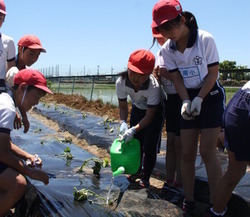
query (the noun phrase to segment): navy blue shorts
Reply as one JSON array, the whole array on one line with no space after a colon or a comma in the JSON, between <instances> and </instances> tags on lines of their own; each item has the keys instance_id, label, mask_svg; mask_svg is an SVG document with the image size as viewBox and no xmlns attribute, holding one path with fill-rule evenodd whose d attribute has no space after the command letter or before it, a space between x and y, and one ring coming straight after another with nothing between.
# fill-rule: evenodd
<instances>
[{"instance_id":1,"label":"navy blue shorts","mask_svg":"<svg viewBox=\"0 0 250 217\"><path fill-rule=\"evenodd\" d=\"M134 137L138 139L140 141L141 153L141 159L143 159L143 164L144 176L143 178L148 181L153 170L156 162L157 154L160 148L161 142L161 137L163 125L164 123L165 103L161 102L157 107L157 108L154 119L153 120L149 125L140 131L136 133ZM132 109L130 119L130 126L134 126L139 123L141 119L145 116L146 112L146 110L142 110L138 108L134 105L132 105Z\"/></svg>"},{"instance_id":2,"label":"navy blue shorts","mask_svg":"<svg viewBox=\"0 0 250 217\"><path fill-rule=\"evenodd\" d=\"M5 164L1 162L0 163L0 174L5 170L9 167Z\"/></svg>"},{"instance_id":3,"label":"navy blue shorts","mask_svg":"<svg viewBox=\"0 0 250 217\"><path fill-rule=\"evenodd\" d=\"M250 104L250 93L244 92L246 91L239 90L233 97L228 104L225 111L223 119L225 131L225 145L228 149L234 153L237 161L250 161Z\"/></svg>"},{"instance_id":4,"label":"navy blue shorts","mask_svg":"<svg viewBox=\"0 0 250 217\"><path fill-rule=\"evenodd\" d=\"M201 106L201 112L199 116L195 116L194 119L190 120L186 120L181 117L181 129L189 129L200 128L198 129L212 128L221 127L222 125L222 118L224 110L225 104L225 94L223 89L217 82L214 86L204 99ZM200 89L187 89L191 101L197 96L200 91Z\"/></svg>"},{"instance_id":5,"label":"navy blue shorts","mask_svg":"<svg viewBox=\"0 0 250 217\"><path fill-rule=\"evenodd\" d=\"M180 126L181 108L182 103L181 99L178 94L169 94L168 93L165 107L166 117L166 131L171 133L175 133L176 136L180 136Z\"/></svg>"}]
</instances>

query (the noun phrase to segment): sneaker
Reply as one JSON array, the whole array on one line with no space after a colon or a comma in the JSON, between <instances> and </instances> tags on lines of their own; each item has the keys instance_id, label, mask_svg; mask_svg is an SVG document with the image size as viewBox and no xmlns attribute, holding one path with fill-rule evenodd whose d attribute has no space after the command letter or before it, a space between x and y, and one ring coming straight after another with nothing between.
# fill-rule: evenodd
<instances>
[{"instance_id":1,"label":"sneaker","mask_svg":"<svg viewBox=\"0 0 250 217\"><path fill-rule=\"evenodd\" d=\"M196 208L195 201L188 201L185 199L184 199L182 208L185 213L191 215L191 216L196 213Z\"/></svg>"},{"instance_id":2,"label":"sneaker","mask_svg":"<svg viewBox=\"0 0 250 217\"><path fill-rule=\"evenodd\" d=\"M128 181L133 182L135 182L137 178L138 179L142 178L143 174L143 170L140 170L136 173L131 175L127 175L127 177Z\"/></svg>"},{"instance_id":3,"label":"sneaker","mask_svg":"<svg viewBox=\"0 0 250 217\"><path fill-rule=\"evenodd\" d=\"M150 184L148 181L144 180L140 180L139 182L139 186L141 189L145 188L149 188Z\"/></svg>"},{"instance_id":4,"label":"sneaker","mask_svg":"<svg viewBox=\"0 0 250 217\"><path fill-rule=\"evenodd\" d=\"M175 192L174 196L171 200L170 198L170 202L176 205L179 204L183 201L184 197L183 192L176 189L174 192ZM173 191L172 189L171 191Z\"/></svg>"},{"instance_id":5,"label":"sneaker","mask_svg":"<svg viewBox=\"0 0 250 217\"><path fill-rule=\"evenodd\" d=\"M166 182L164 182L164 184L162 188L163 193L164 192L167 192L174 188L174 185L172 185Z\"/></svg>"},{"instance_id":6,"label":"sneaker","mask_svg":"<svg viewBox=\"0 0 250 217\"><path fill-rule=\"evenodd\" d=\"M206 212L204 216L205 217L221 217L226 216L224 214L220 215L215 214L212 210L213 209L208 207L206 210Z\"/></svg>"}]
</instances>

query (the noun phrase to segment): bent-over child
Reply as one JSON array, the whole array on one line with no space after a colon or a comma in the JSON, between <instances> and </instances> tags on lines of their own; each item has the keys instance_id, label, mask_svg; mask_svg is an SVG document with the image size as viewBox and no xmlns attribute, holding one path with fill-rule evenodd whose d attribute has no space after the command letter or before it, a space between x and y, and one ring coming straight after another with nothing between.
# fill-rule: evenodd
<instances>
[{"instance_id":1,"label":"bent-over child","mask_svg":"<svg viewBox=\"0 0 250 217\"><path fill-rule=\"evenodd\" d=\"M22 196L24 195L27 185L25 177L26 175L33 179L41 181L48 185L49 177L45 172L39 168L27 166L24 161L30 160L33 166L38 159L37 165L42 163L40 158L36 159L36 156L26 152L20 148L11 141L10 133L13 129L13 124L16 114L16 107L20 107L26 112L39 102L40 98L47 93L52 93L47 86L45 77L38 71L31 69L23 69L16 74L14 78L14 85L8 93L5 92L0 94L0 142L1 140L0 149L0 204L1 202L0 211L0 216L2 216L9 211Z\"/></svg>"}]
</instances>

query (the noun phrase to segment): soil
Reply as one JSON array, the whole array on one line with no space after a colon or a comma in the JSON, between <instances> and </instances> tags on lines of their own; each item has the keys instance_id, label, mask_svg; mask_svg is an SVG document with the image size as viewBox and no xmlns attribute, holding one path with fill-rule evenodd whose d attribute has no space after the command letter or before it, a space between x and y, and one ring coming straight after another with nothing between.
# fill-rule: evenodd
<instances>
[{"instance_id":1,"label":"soil","mask_svg":"<svg viewBox=\"0 0 250 217\"><path fill-rule=\"evenodd\" d=\"M65 95L60 93L58 94L56 93L52 95L47 95L41 99L41 102L51 103L58 104L63 104L67 106L84 112L88 112L100 116L107 116L114 120L119 120L119 111L118 107L110 104L109 103L105 104L100 100L92 101L88 101L84 96L76 95ZM84 139L79 139L73 135L68 132L62 132L59 127L57 123L42 116L36 113L31 111L30 114L41 120L45 125L53 129L66 138L71 137L73 143L81 147L91 153L100 158L110 158L109 152L105 149L103 149L94 145L89 145ZM151 188L156 194L160 194L161 189L164 183L164 177L159 175L155 174L152 175L150 180ZM131 107L129 104L129 111Z\"/></svg>"}]
</instances>

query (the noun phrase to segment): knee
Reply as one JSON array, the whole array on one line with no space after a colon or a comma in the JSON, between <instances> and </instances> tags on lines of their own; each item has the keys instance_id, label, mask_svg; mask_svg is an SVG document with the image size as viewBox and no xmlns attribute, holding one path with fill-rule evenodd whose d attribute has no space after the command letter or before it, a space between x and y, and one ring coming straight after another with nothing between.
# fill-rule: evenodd
<instances>
[{"instance_id":1,"label":"knee","mask_svg":"<svg viewBox=\"0 0 250 217\"><path fill-rule=\"evenodd\" d=\"M210 160L212 155L216 156L216 151L215 147L214 150L212 149L209 150L205 148L200 148L200 155L204 161L205 162L209 160L209 158Z\"/></svg>"},{"instance_id":2,"label":"knee","mask_svg":"<svg viewBox=\"0 0 250 217\"><path fill-rule=\"evenodd\" d=\"M16 183L14 187L16 193L16 197L19 199L23 196L26 190L27 186L27 182L24 176L20 174L16 177Z\"/></svg>"}]
</instances>

